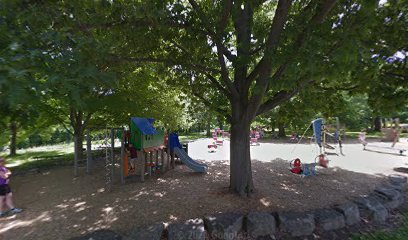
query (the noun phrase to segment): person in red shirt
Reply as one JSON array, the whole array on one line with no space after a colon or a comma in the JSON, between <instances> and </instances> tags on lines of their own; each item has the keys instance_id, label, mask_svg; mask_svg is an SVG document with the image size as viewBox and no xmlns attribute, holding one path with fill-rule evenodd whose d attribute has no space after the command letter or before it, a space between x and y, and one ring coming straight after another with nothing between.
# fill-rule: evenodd
<instances>
[{"instance_id":1,"label":"person in red shirt","mask_svg":"<svg viewBox=\"0 0 408 240\"><path fill-rule=\"evenodd\" d=\"M131 143L129 143L129 145L127 149L128 154L129 158L127 159L129 159L129 163L131 167L130 166L129 172L134 172L135 170L135 165L137 158L137 151L133 144Z\"/></svg>"}]
</instances>

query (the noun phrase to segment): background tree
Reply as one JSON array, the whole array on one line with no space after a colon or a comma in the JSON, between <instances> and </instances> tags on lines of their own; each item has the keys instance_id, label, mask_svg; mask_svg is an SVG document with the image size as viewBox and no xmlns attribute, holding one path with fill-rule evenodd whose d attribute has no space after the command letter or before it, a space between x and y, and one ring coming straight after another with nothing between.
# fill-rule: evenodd
<instances>
[{"instance_id":1,"label":"background tree","mask_svg":"<svg viewBox=\"0 0 408 240\"><path fill-rule=\"evenodd\" d=\"M130 71L134 71L139 67L153 70L155 77L164 77L185 93L189 93L224 117L231 126L231 163L230 188L241 195L248 195L254 190L251 167L249 141L249 128L254 119L288 102L299 93L311 88L315 91L324 89L364 91L375 90L376 83L369 78L381 75L379 62L371 61L373 54L379 54L382 44L394 54L393 48L402 50L403 38L386 36L384 45L382 37L376 37L379 27L384 35L398 34L406 15L405 5L389 1L381 7L374 1L361 0L353 1L294 1L290 0L268 1L243 0L235 1L230 0L222 1L168 0L164 1L90 2L74 1L45 4L41 2L10 3L6 8L18 6L18 18L7 18L15 23L27 37L25 42L38 44L37 51L30 51L35 58L43 59L40 75L34 77L41 86L49 85L56 90L60 84L65 87L61 102L55 102L58 91L45 103L57 108L60 103L68 104L71 118L80 126L95 109L106 109L98 98L111 99L120 92L120 80ZM391 88L398 92L402 79L394 74ZM26 41L32 37L36 41ZM88 80L95 83L83 83Z\"/></svg>"}]
</instances>

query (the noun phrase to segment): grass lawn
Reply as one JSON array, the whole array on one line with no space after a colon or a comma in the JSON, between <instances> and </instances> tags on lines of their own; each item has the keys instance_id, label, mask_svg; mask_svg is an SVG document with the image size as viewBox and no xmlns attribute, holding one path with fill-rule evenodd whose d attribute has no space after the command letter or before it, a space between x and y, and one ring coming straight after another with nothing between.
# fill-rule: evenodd
<instances>
[{"instance_id":1,"label":"grass lawn","mask_svg":"<svg viewBox=\"0 0 408 240\"><path fill-rule=\"evenodd\" d=\"M366 233L361 235L355 236L351 239L356 240L407 240L408 238L408 212L405 212L403 216L403 222L402 226L396 229L391 231L387 231L381 230L371 233Z\"/></svg>"},{"instance_id":2,"label":"grass lawn","mask_svg":"<svg viewBox=\"0 0 408 240\"><path fill-rule=\"evenodd\" d=\"M206 138L206 133L204 132L195 132L193 133L181 134L180 133L179 138L181 142L185 142L194 140L202 138Z\"/></svg>"}]
</instances>

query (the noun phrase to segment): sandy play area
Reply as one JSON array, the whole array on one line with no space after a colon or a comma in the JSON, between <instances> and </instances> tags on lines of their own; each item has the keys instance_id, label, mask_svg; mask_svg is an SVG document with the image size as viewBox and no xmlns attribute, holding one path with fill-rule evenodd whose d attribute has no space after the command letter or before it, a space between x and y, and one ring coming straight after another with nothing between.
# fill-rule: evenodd
<instances>
[{"instance_id":1,"label":"sandy play area","mask_svg":"<svg viewBox=\"0 0 408 240\"><path fill-rule=\"evenodd\" d=\"M190 156L207 162L210 166L208 174L194 173L184 165L177 165L175 169L159 176L147 177L145 182L131 181L124 185L115 184L111 193L104 192L104 174L102 166L91 175L86 175L82 170L80 178L73 178L73 167L59 167L38 173L31 173L13 177L12 184L17 205L25 209L23 213L0 219L0 234L3 239L65 239L93 231L97 229L108 228L123 234L138 226L160 222L169 223L221 212L246 212L254 210L270 211L314 209L341 203L353 197L366 194L385 181L385 173L392 172L384 168L384 175L380 172L372 173L347 169L347 167L339 167L333 162L333 168L319 170L318 176L303 178L288 171L288 162L278 158L271 153L267 157L262 144L257 148L252 146L253 164L253 174L256 192L251 198L241 198L228 192L229 176L229 163L223 154L228 153L228 145L212 155L205 149L206 140L199 140L189 146ZM396 164L400 166L406 161L406 157L401 157ZM352 151L344 159L353 158ZM388 156L382 156L387 161ZM200 158L200 154L206 155Z\"/></svg>"}]
</instances>

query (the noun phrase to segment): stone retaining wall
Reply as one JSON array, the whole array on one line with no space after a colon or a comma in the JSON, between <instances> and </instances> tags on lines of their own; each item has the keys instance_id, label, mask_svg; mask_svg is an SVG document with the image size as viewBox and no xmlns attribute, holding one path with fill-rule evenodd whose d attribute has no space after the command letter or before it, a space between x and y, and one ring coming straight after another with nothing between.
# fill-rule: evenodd
<instances>
[{"instance_id":1,"label":"stone retaining wall","mask_svg":"<svg viewBox=\"0 0 408 240\"><path fill-rule=\"evenodd\" d=\"M193 240L216 239L230 240L235 239L276 239L275 236L287 236L298 237L310 235L317 231L328 231L340 229L349 226L357 224L363 219L374 222L381 223L387 220L390 211L399 207L405 200L402 192L406 190L408 185L406 177L399 175L389 175L389 184L375 189L372 193L367 196L358 198L343 204L334 206L332 208L318 209L306 212L278 212L274 213L260 212L252 212L246 215L238 213L225 213L208 216L201 218L188 220L183 223L174 223L165 228L163 224L158 224L140 228L135 230L122 238L117 234L110 231L102 230L112 235L106 235L106 238L100 238L96 235L102 232L95 232L85 236L76 239L114 239L137 240L158 240L162 239L175 240Z\"/></svg>"}]
</instances>

